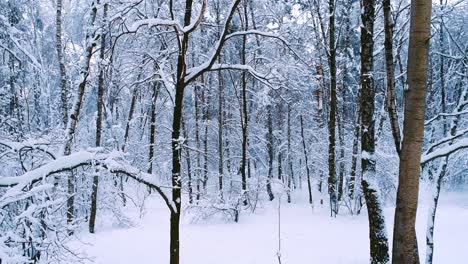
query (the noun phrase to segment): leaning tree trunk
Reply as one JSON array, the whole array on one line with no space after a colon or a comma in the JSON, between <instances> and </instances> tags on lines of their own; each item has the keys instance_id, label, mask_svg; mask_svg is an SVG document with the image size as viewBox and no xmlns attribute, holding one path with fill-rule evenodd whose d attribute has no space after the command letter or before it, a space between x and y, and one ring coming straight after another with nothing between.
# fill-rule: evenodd
<instances>
[{"instance_id":1,"label":"leaning tree trunk","mask_svg":"<svg viewBox=\"0 0 468 264\"><path fill-rule=\"evenodd\" d=\"M362 182L363 192L367 207L369 224L370 249L371 259L371 263L389 263L388 246L388 242L386 234L384 217L376 178L375 141L375 134L374 105L375 95L373 73L373 34L375 14L374 0L363 0L361 18L362 22L361 27L361 69L360 78L361 92L360 96L361 126L361 156Z\"/></svg>"},{"instance_id":2,"label":"leaning tree trunk","mask_svg":"<svg viewBox=\"0 0 468 264\"><path fill-rule=\"evenodd\" d=\"M395 213L393 242L392 263L398 263L409 264L418 262L415 256L415 250L417 242L415 238L415 226L418 198L420 166L421 151L424 128L425 100L425 92L430 34L430 26L432 2L423 0L411 0L411 8L410 29L408 55L408 88L405 92L405 100L403 138L400 161L399 180Z\"/></svg>"}]
</instances>

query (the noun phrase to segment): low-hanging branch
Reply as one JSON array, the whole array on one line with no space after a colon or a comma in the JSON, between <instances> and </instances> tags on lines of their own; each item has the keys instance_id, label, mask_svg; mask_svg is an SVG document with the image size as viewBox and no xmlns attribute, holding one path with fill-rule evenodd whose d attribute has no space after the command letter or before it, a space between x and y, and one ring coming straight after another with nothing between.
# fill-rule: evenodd
<instances>
[{"instance_id":1,"label":"low-hanging branch","mask_svg":"<svg viewBox=\"0 0 468 264\"><path fill-rule=\"evenodd\" d=\"M89 151L79 151L69 155L60 157L42 166L18 176L12 176L0 177L0 187L9 188L6 192L0 199L3 200L9 197L21 195L26 187L33 185L33 184L44 180L48 177L63 172L68 171L85 166L94 166L101 167L112 173L122 176L127 176L155 190L165 202L171 212L174 212L175 208L170 201L167 194L163 190L164 186L162 186L155 181L155 176L144 172L128 164L122 157L122 153L116 151L108 153L103 153L98 150L93 150Z\"/></svg>"}]
</instances>

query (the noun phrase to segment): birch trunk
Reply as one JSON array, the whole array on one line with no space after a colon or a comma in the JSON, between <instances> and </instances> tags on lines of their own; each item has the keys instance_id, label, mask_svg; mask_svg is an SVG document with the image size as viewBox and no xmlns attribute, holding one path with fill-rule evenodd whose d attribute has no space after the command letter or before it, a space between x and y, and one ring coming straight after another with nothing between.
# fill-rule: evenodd
<instances>
[{"instance_id":1,"label":"birch trunk","mask_svg":"<svg viewBox=\"0 0 468 264\"><path fill-rule=\"evenodd\" d=\"M430 36L430 26L432 2L421 0L411 0L411 8L410 29L408 55L408 83L409 87L405 92L405 98L403 138L400 160L399 179L395 213L393 242L392 263L397 263L410 264L419 262L415 253L417 242L415 238L415 225L418 199L420 166L421 151L424 128L425 100L425 89L427 76L428 52Z\"/></svg>"}]
</instances>

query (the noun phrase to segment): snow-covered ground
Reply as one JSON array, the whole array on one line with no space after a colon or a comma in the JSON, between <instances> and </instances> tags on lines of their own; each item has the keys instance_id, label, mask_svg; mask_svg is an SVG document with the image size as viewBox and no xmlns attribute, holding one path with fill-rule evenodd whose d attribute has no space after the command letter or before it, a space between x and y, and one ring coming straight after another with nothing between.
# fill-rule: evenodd
<instances>
[{"instance_id":1,"label":"snow-covered ground","mask_svg":"<svg viewBox=\"0 0 468 264\"><path fill-rule=\"evenodd\" d=\"M317 206L312 210L301 198L300 202L291 204L281 203L281 258L283 264L321 263L338 264L368 264L369 250L367 216L365 212L358 216L341 215L330 219L328 209ZM277 263L278 239L278 220L277 201L263 205L255 214L242 213L239 223L216 221L194 223L188 215L185 216L181 228L181 264L270 264ZM137 210L127 209L130 216L134 216L135 227L120 229L101 226L95 235L83 234L80 238L81 242L73 241L73 248L93 258L95 263L104 264L168 264L169 226L168 211L157 197L151 197L146 203L146 214L139 220ZM436 221L434 264L468 264L468 195L455 193L442 193ZM427 197L421 197L417 223L417 232L421 258L425 258L425 236L427 217ZM393 208L386 208L387 226L391 244L393 214Z\"/></svg>"}]
</instances>

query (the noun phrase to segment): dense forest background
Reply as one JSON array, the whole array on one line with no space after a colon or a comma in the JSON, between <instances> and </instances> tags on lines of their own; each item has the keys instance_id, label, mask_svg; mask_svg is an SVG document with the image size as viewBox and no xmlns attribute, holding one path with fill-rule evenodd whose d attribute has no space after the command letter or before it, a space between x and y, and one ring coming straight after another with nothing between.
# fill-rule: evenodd
<instances>
[{"instance_id":1,"label":"dense forest background","mask_svg":"<svg viewBox=\"0 0 468 264\"><path fill-rule=\"evenodd\" d=\"M218 216L237 222L245 215L252 214L260 204L277 199L280 193L288 203L295 202L293 193L303 193L307 198L301 202L328 209L331 217L369 213L372 263L388 263L389 255L382 207L396 205L400 157L404 153L403 126L405 117L405 93L409 91L408 66L411 12L411 3L406 0L325 1L321 0L201 0L197 1L147 0L8 0L0 2L0 207L0 263L69 263L83 261L67 247L67 242L86 229L94 234L100 217L112 219L126 226L125 207L142 206L148 195L161 197L170 212L171 263L179 263L179 224L182 211L203 219ZM468 3L464 1L441 1L432 3L427 59L425 72L425 106L422 149L414 158L422 171L417 179L432 190L427 236L426 263L432 263L433 235L440 190L463 191L468 185L467 165L468 129ZM405 190L413 193L417 207L417 185Z\"/></svg>"}]
</instances>

